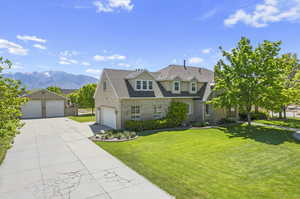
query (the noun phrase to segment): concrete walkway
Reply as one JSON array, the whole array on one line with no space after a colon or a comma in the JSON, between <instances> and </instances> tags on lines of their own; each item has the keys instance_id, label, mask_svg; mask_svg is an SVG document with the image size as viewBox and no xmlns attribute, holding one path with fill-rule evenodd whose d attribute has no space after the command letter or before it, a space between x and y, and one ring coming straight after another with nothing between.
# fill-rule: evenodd
<instances>
[{"instance_id":1,"label":"concrete walkway","mask_svg":"<svg viewBox=\"0 0 300 199\"><path fill-rule=\"evenodd\" d=\"M293 137L297 140L300 141L300 129L287 127L278 126L276 125L264 124L253 122L252 123L253 125L260 126L272 127L282 129L291 131L295 131L295 133L293 133Z\"/></svg>"},{"instance_id":2,"label":"concrete walkway","mask_svg":"<svg viewBox=\"0 0 300 199\"><path fill-rule=\"evenodd\" d=\"M92 135L92 131L87 124L81 124L65 118L54 118L52 119L47 119L25 120L26 124L21 130L21 134L16 137L14 146L8 152L6 158L0 168L0 198L3 199L167 199L174 198L141 176L86 138Z\"/></svg>"}]
</instances>

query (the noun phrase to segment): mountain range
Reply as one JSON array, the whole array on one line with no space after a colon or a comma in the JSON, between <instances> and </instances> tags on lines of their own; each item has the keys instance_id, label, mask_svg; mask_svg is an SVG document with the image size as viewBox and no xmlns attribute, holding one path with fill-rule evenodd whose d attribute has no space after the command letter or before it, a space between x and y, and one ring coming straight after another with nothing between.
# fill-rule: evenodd
<instances>
[{"instance_id":1,"label":"mountain range","mask_svg":"<svg viewBox=\"0 0 300 199\"><path fill-rule=\"evenodd\" d=\"M84 75L77 75L60 71L46 71L42 72L38 72L24 73L20 72L12 73L8 73L4 74L4 77L11 78L16 80L20 80L23 86L24 86L28 89L31 89L46 88L50 86L57 86L61 88L68 89L77 89L88 83L97 83L97 79L93 77Z\"/></svg>"}]
</instances>

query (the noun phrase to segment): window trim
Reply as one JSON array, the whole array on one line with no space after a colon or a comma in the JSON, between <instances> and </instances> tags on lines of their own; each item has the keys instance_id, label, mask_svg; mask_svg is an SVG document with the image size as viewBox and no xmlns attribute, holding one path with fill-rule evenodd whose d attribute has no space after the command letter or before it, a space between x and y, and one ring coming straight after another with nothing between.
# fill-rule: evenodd
<instances>
[{"instance_id":1,"label":"window trim","mask_svg":"<svg viewBox=\"0 0 300 199\"><path fill-rule=\"evenodd\" d=\"M173 93L180 93L181 91L181 81L180 80L176 80L174 81L173 82ZM175 90L175 84L178 83L178 90Z\"/></svg>"},{"instance_id":2,"label":"window trim","mask_svg":"<svg viewBox=\"0 0 300 199\"><path fill-rule=\"evenodd\" d=\"M145 80L139 79L135 81L135 90L138 91L152 91L153 89L153 80ZM140 82L140 89L137 88L137 82ZM149 86L149 82L152 82L152 87L150 90ZM144 82L146 82L146 89L142 86L144 86Z\"/></svg>"},{"instance_id":3,"label":"window trim","mask_svg":"<svg viewBox=\"0 0 300 199\"><path fill-rule=\"evenodd\" d=\"M131 120L132 120L136 121L141 120L141 106L139 105L132 105L130 111L130 116ZM139 111L137 112L136 110L137 106ZM132 110L135 109L134 111Z\"/></svg>"},{"instance_id":4,"label":"window trim","mask_svg":"<svg viewBox=\"0 0 300 199\"><path fill-rule=\"evenodd\" d=\"M197 82L196 81L192 81L191 83L190 81L190 93L197 93ZM195 91L192 90L193 86L194 83L195 87Z\"/></svg>"},{"instance_id":5,"label":"window trim","mask_svg":"<svg viewBox=\"0 0 300 199\"><path fill-rule=\"evenodd\" d=\"M192 109L192 103L187 103L188 105L188 111L187 115L192 115L193 114Z\"/></svg>"},{"instance_id":6,"label":"window trim","mask_svg":"<svg viewBox=\"0 0 300 199\"><path fill-rule=\"evenodd\" d=\"M135 90L138 90L138 91L142 89L142 81L140 80L136 80L135 83ZM136 82L140 82L140 88L138 89L138 83Z\"/></svg>"},{"instance_id":7,"label":"window trim","mask_svg":"<svg viewBox=\"0 0 300 199\"><path fill-rule=\"evenodd\" d=\"M153 107L153 118L157 119L161 119L162 117L162 105L160 104L154 104ZM159 111L157 111L157 108L159 108Z\"/></svg>"}]
</instances>

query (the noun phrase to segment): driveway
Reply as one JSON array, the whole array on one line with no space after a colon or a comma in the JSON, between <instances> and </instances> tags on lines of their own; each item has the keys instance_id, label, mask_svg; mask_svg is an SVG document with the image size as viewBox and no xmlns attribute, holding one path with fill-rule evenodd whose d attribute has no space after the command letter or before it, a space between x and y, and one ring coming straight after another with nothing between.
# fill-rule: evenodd
<instances>
[{"instance_id":1,"label":"driveway","mask_svg":"<svg viewBox=\"0 0 300 199\"><path fill-rule=\"evenodd\" d=\"M26 125L21 129L21 134L16 137L14 146L8 152L6 158L0 167L0 198L3 199L167 199L172 198L171 196L141 176L105 151L100 148L88 139L92 132L87 124L83 124L64 118L55 118L51 119L47 119L25 120Z\"/></svg>"}]
</instances>

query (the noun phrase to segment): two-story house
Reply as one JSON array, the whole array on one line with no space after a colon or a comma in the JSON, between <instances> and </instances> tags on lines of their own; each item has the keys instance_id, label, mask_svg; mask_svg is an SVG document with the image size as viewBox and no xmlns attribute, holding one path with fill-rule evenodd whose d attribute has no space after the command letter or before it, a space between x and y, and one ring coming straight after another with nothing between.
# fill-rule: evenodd
<instances>
[{"instance_id":1,"label":"two-story house","mask_svg":"<svg viewBox=\"0 0 300 199\"><path fill-rule=\"evenodd\" d=\"M156 119L165 117L169 106L172 101L178 101L188 104L188 121L195 121L218 120L225 117L225 111L213 109L212 105L206 104L211 92L211 86L214 80L214 73L207 69L196 67L175 65L171 65L156 72L150 72L146 70L126 70L104 69L95 93L95 99L96 117L97 123L114 128L125 128L125 120L141 120Z\"/></svg>"}]
</instances>

